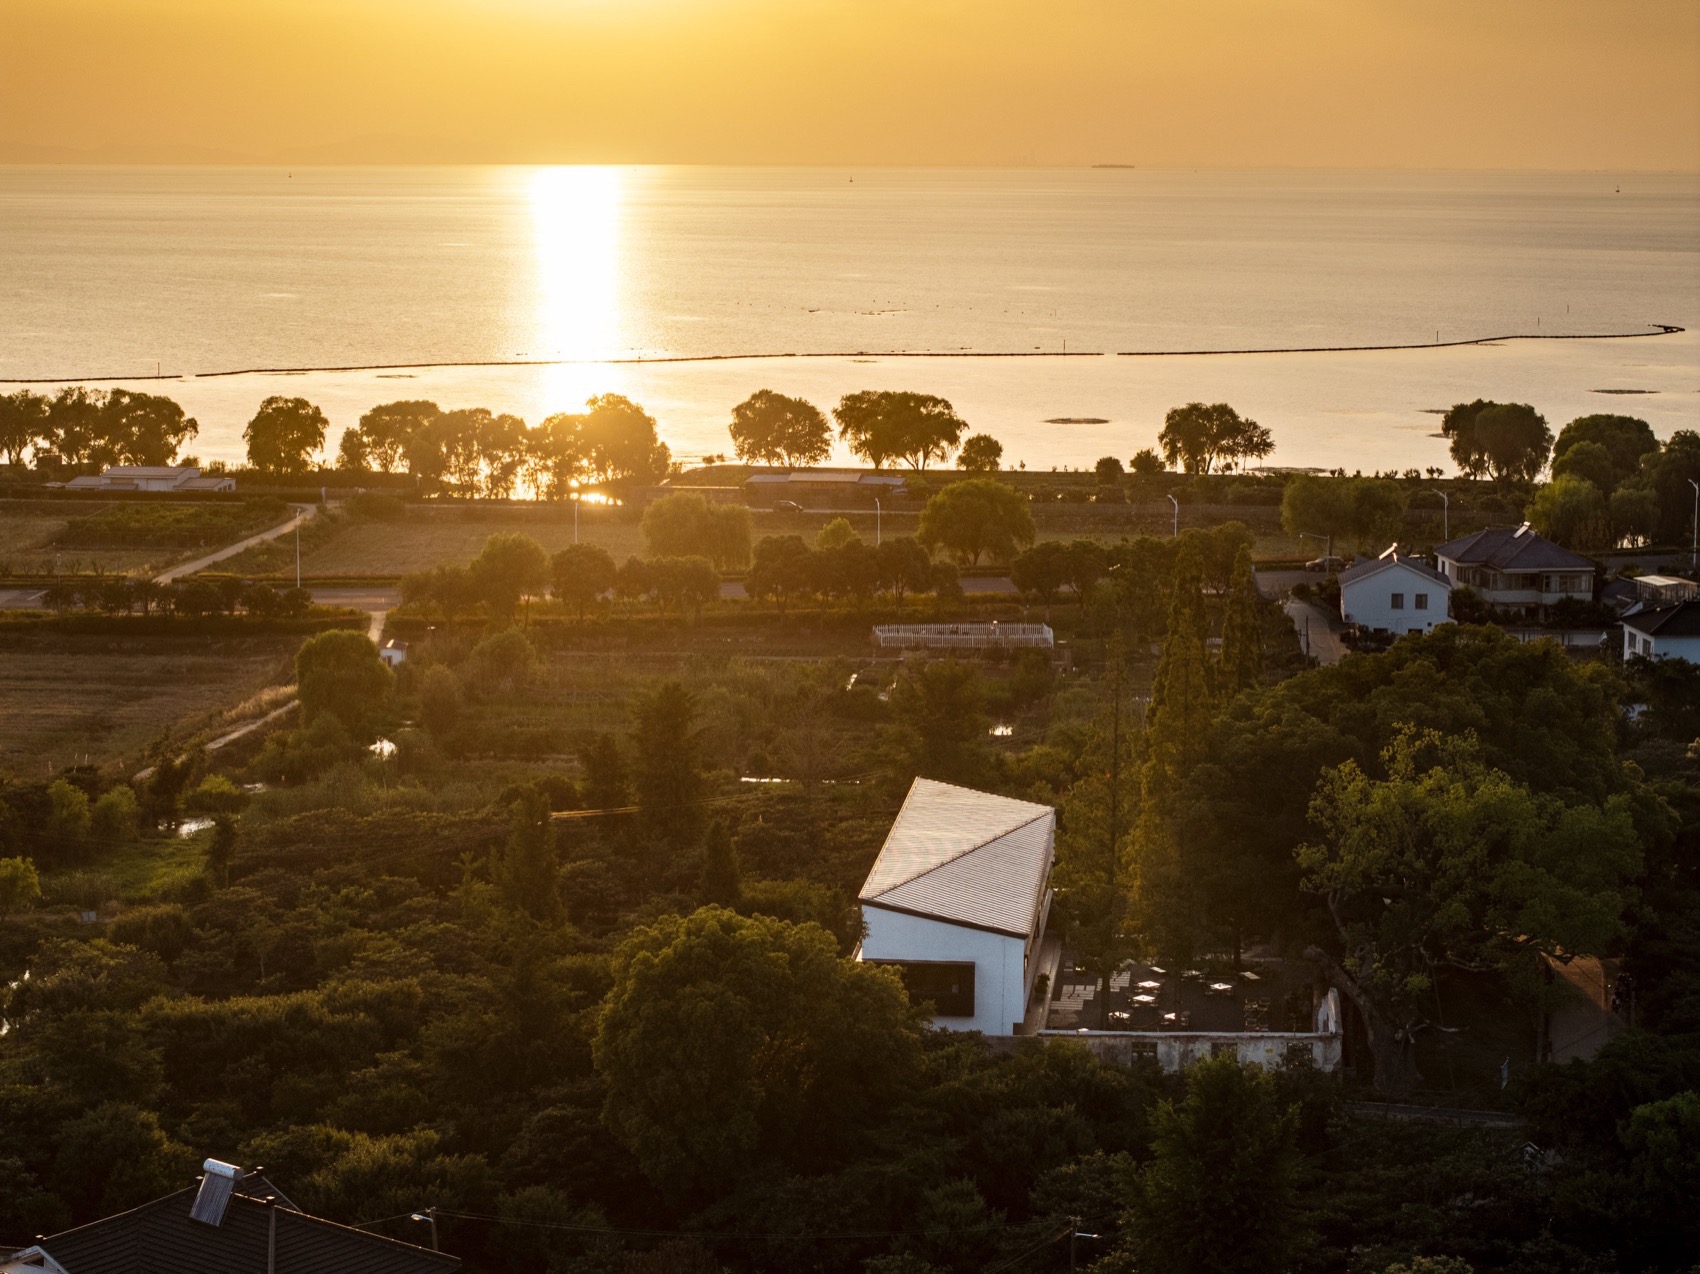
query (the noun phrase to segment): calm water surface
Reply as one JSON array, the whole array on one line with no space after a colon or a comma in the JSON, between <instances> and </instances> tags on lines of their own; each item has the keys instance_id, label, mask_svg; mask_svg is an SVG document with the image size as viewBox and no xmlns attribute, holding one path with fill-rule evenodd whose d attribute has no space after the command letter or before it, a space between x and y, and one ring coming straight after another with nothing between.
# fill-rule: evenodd
<instances>
[{"instance_id":1,"label":"calm water surface","mask_svg":"<svg viewBox=\"0 0 1700 1274\"><path fill-rule=\"evenodd\" d=\"M825 407L853 388L912 388L947 394L973 426L1002 438L1011 464L1077 466L1151 444L1167 407L1192 399L1226 399L1275 430L1276 463L1370 468L1446 463L1431 410L1476 395L1533 401L1556 425L1586 411L1631 409L1661 432L1700 425L1700 186L1693 177L1585 175L645 168L227 169L0 168L0 379L178 376L159 385L201 420L200 456L237 458L242 425L268 393L304 394L327 409L335 434L373 403L402 396L514 411L533 421L600 391L626 392L650 408L679 455L726 450L729 407L757 387L807 395ZM1201 357L881 358L852 351L1052 354L1435 342L1501 334L1641 331L1658 322L1684 325L1687 333L1635 341L1522 342L1461 349ZM226 370L520 359L569 361L556 365L196 376ZM726 355L817 355L634 365L606 360ZM1049 425L1055 417L1106 417L1107 425Z\"/></svg>"}]
</instances>

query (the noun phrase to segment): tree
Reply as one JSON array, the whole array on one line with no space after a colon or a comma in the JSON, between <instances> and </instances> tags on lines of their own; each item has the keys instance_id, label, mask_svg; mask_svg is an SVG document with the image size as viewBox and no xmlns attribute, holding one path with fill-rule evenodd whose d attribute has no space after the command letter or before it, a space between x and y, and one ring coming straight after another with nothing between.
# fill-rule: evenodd
<instances>
[{"instance_id":1,"label":"tree","mask_svg":"<svg viewBox=\"0 0 1700 1274\"><path fill-rule=\"evenodd\" d=\"M587 605L611 589L615 581L616 567L611 555L599 545L574 544L554 555L550 562L553 596L564 604L576 607L578 619L583 622Z\"/></svg>"},{"instance_id":2,"label":"tree","mask_svg":"<svg viewBox=\"0 0 1700 1274\"><path fill-rule=\"evenodd\" d=\"M846 517L837 517L827 523L816 535L815 548L821 551L828 551L838 549L852 542L859 542L860 538Z\"/></svg>"},{"instance_id":3,"label":"tree","mask_svg":"<svg viewBox=\"0 0 1700 1274\"><path fill-rule=\"evenodd\" d=\"M1367 547L1384 546L1398 538L1408 499L1399 484L1387 479L1325 477L1300 473L1289 479L1283 491L1282 524L1289 535L1311 534L1344 544L1349 537L1360 551Z\"/></svg>"},{"instance_id":4,"label":"tree","mask_svg":"<svg viewBox=\"0 0 1700 1274\"><path fill-rule=\"evenodd\" d=\"M1607 503L1600 490L1590 481L1567 474L1539 487L1525 513L1526 518L1536 531L1569 548L1580 549L1610 546L1611 526ZM1578 446L1571 454L1583 449Z\"/></svg>"},{"instance_id":5,"label":"tree","mask_svg":"<svg viewBox=\"0 0 1700 1274\"><path fill-rule=\"evenodd\" d=\"M1299 1165L1294 1111L1280 1107L1273 1078L1258 1070L1242 1066L1232 1055L1198 1061L1186 1071L1186 1096L1180 1103L1160 1102L1152 1116L1152 1159L1137 1176L1127 1226L1130 1248L1139 1268L1175 1274L1258 1274L1286 1268L1292 1253L1296 1174Z\"/></svg>"},{"instance_id":6,"label":"tree","mask_svg":"<svg viewBox=\"0 0 1700 1274\"><path fill-rule=\"evenodd\" d=\"M117 784L102 795L91 805L90 816L91 835L98 841L108 846L133 841L139 834L139 803L133 789L124 784Z\"/></svg>"},{"instance_id":7,"label":"tree","mask_svg":"<svg viewBox=\"0 0 1700 1274\"><path fill-rule=\"evenodd\" d=\"M746 589L752 597L775 600L781 617L785 614L787 605L795 596L806 594L813 585L814 575L813 563L814 553L799 535L767 536L756 544L751 568L746 579Z\"/></svg>"},{"instance_id":8,"label":"tree","mask_svg":"<svg viewBox=\"0 0 1700 1274\"><path fill-rule=\"evenodd\" d=\"M0 920L14 913L34 906L41 898L39 879L34 863L30 859L22 857L0 858Z\"/></svg>"},{"instance_id":9,"label":"tree","mask_svg":"<svg viewBox=\"0 0 1700 1274\"><path fill-rule=\"evenodd\" d=\"M1609 497L1617 485L1618 477L1610 452L1601 444L1589 441L1577 442L1561 456L1556 457L1552 464L1552 478L1570 477L1589 482L1604 496Z\"/></svg>"},{"instance_id":10,"label":"tree","mask_svg":"<svg viewBox=\"0 0 1700 1274\"><path fill-rule=\"evenodd\" d=\"M1116 456L1105 456L1099 458L1094 467L1095 475L1100 486L1115 486L1121 483L1125 475L1121 461Z\"/></svg>"},{"instance_id":11,"label":"tree","mask_svg":"<svg viewBox=\"0 0 1700 1274\"><path fill-rule=\"evenodd\" d=\"M737 455L746 461L795 467L814 465L826 459L831 451L831 432L825 416L808 401L761 389L733 408L733 419L729 429Z\"/></svg>"},{"instance_id":12,"label":"tree","mask_svg":"<svg viewBox=\"0 0 1700 1274\"><path fill-rule=\"evenodd\" d=\"M512 620L522 598L541 591L550 581L550 561L542 546L531 537L518 533L500 533L488 537L482 550L467 568L494 621L503 625Z\"/></svg>"},{"instance_id":13,"label":"tree","mask_svg":"<svg viewBox=\"0 0 1700 1274\"><path fill-rule=\"evenodd\" d=\"M1454 405L1442 419L1442 434L1449 439L1451 453L1461 472L1474 479L1490 473L1496 480L1532 480L1545 465L1554 440L1544 419L1528 404L1504 404L1477 399L1471 403Z\"/></svg>"},{"instance_id":14,"label":"tree","mask_svg":"<svg viewBox=\"0 0 1700 1274\"><path fill-rule=\"evenodd\" d=\"M958 465L962 470L973 473L990 473L999 470L1004 448L1000 442L990 435L981 433L969 436L963 443L958 456Z\"/></svg>"},{"instance_id":15,"label":"tree","mask_svg":"<svg viewBox=\"0 0 1700 1274\"><path fill-rule=\"evenodd\" d=\"M198 423L187 416L179 404L166 397L120 389L108 391L100 412L100 423L104 437L96 453L89 458L96 463L154 466L171 465L183 443L197 435Z\"/></svg>"},{"instance_id":16,"label":"tree","mask_svg":"<svg viewBox=\"0 0 1700 1274\"><path fill-rule=\"evenodd\" d=\"M742 893L739 860L730 836L723 822L718 819L709 824L704 840L704 858L697 894L702 904L735 908L739 906Z\"/></svg>"},{"instance_id":17,"label":"tree","mask_svg":"<svg viewBox=\"0 0 1700 1274\"><path fill-rule=\"evenodd\" d=\"M647 550L653 557L684 557L701 555L709 558L718 569L731 570L743 567L749 563L752 518L749 509L743 505L710 503L699 493L692 491L674 491L660 497L645 508L641 523Z\"/></svg>"},{"instance_id":18,"label":"tree","mask_svg":"<svg viewBox=\"0 0 1700 1274\"><path fill-rule=\"evenodd\" d=\"M1584 445L1600 447L1605 453L1609 467L1605 481L1601 482L1595 474L1583 472L1609 497L1619 484L1637 473L1645 458L1658 452L1659 444L1650 425L1641 419L1613 414L1591 414L1574 419L1561 430L1552 450L1553 472L1556 477L1560 471L1560 463L1566 460L1573 449Z\"/></svg>"},{"instance_id":19,"label":"tree","mask_svg":"<svg viewBox=\"0 0 1700 1274\"><path fill-rule=\"evenodd\" d=\"M73 465L93 463L93 457L104 436L104 427L101 419L106 399L104 392L84 386L68 386L56 394L49 405L45 441L47 448L61 463Z\"/></svg>"},{"instance_id":20,"label":"tree","mask_svg":"<svg viewBox=\"0 0 1700 1274\"><path fill-rule=\"evenodd\" d=\"M244 431L250 465L269 475L283 477L297 477L306 473L310 466L310 457L323 447L328 422L320 410L304 398L272 396L265 399Z\"/></svg>"},{"instance_id":21,"label":"tree","mask_svg":"<svg viewBox=\"0 0 1700 1274\"><path fill-rule=\"evenodd\" d=\"M976 565L983 555L999 562L1009 562L1019 550L1033 544L1037 532L1027 498L1009 486L995 479L981 478L954 482L930 498L921 513L917 538L930 552L942 547L962 565Z\"/></svg>"},{"instance_id":22,"label":"tree","mask_svg":"<svg viewBox=\"0 0 1700 1274\"><path fill-rule=\"evenodd\" d=\"M1129 463L1129 470L1136 477L1151 477L1165 472L1164 462L1155 449L1145 448L1135 453Z\"/></svg>"},{"instance_id":23,"label":"tree","mask_svg":"<svg viewBox=\"0 0 1700 1274\"><path fill-rule=\"evenodd\" d=\"M887 731L887 751L895 767L895 777L905 786L913 777L920 776L970 787L985 781L992 760L986 743L988 726L984 713L984 690L976 667L969 663L946 659L921 661L902 670L891 689L890 704L894 725Z\"/></svg>"},{"instance_id":24,"label":"tree","mask_svg":"<svg viewBox=\"0 0 1700 1274\"><path fill-rule=\"evenodd\" d=\"M1640 868L1640 845L1629 795L1610 796L1603 804L1571 804L1537 794L1485 763L1476 737L1406 727L1381 756L1386 779L1374 779L1352 759L1324 773L1311 804L1311 818L1320 836L1297 850L1304 888L1325 900L1343 952L1336 979L1364 1013L1379 1090L1399 1094L1417 1081L1412 1039L1439 1007L1438 976L1444 968L1513 970L1541 953L1598 954L1620 933L1628 883Z\"/></svg>"},{"instance_id":25,"label":"tree","mask_svg":"<svg viewBox=\"0 0 1700 1274\"><path fill-rule=\"evenodd\" d=\"M208 844L206 859L208 870L220 886L227 886L229 882L229 871L235 859L238 843L238 834L236 820L228 814L221 813L214 816L212 834Z\"/></svg>"},{"instance_id":26,"label":"tree","mask_svg":"<svg viewBox=\"0 0 1700 1274\"><path fill-rule=\"evenodd\" d=\"M558 500L572 497L588 469L581 429L584 418L580 415L558 413L548 417L532 430L527 441L528 451L524 471L525 478L539 499Z\"/></svg>"},{"instance_id":27,"label":"tree","mask_svg":"<svg viewBox=\"0 0 1700 1274\"><path fill-rule=\"evenodd\" d=\"M884 539L875 549L878 586L891 593L895 604L900 607L907 592L924 592L930 587L932 576L932 560L927 550L914 537L903 536Z\"/></svg>"},{"instance_id":28,"label":"tree","mask_svg":"<svg viewBox=\"0 0 1700 1274\"><path fill-rule=\"evenodd\" d=\"M533 786L522 791L513 806L510 835L492 873L509 906L540 921L554 920L560 913L560 902L557 881L559 863L556 851L556 834L547 799Z\"/></svg>"},{"instance_id":29,"label":"tree","mask_svg":"<svg viewBox=\"0 0 1700 1274\"><path fill-rule=\"evenodd\" d=\"M424 572L417 572L402 576L400 590L404 602L410 605L435 604L446 623L453 623L457 617L474 609L482 596L480 584L466 567L443 564Z\"/></svg>"},{"instance_id":30,"label":"tree","mask_svg":"<svg viewBox=\"0 0 1700 1274\"><path fill-rule=\"evenodd\" d=\"M656 482L666 475L671 459L667 445L659 440L655 420L639 406L620 394L606 394L589 399L579 426L579 439L591 476L598 482L631 483L639 484Z\"/></svg>"},{"instance_id":31,"label":"tree","mask_svg":"<svg viewBox=\"0 0 1700 1274\"><path fill-rule=\"evenodd\" d=\"M635 765L634 782L641 823L652 836L677 849L693 839L701 825L702 815L699 805L704 785L699 760L699 731L696 726L697 699L677 681L665 681L639 696L633 706Z\"/></svg>"},{"instance_id":32,"label":"tree","mask_svg":"<svg viewBox=\"0 0 1700 1274\"><path fill-rule=\"evenodd\" d=\"M894 971L838 957L836 939L816 924L796 925L710 906L684 918L667 917L634 932L615 953L614 976L593 1044L595 1063L608 1092L603 1121L636 1158L646 1177L663 1189L698 1197L724 1193L756 1171L803 1171L836 1163L905 1096L916 1075L921 1030Z\"/></svg>"},{"instance_id":33,"label":"tree","mask_svg":"<svg viewBox=\"0 0 1700 1274\"><path fill-rule=\"evenodd\" d=\"M966 426L948 401L932 395L895 391L861 391L844 396L834 411L841 437L848 443L852 452L880 469L893 460L901 460L917 471L924 471L929 461L944 461L955 448Z\"/></svg>"},{"instance_id":34,"label":"tree","mask_svg":"<svg viewBox=\"0 0 1700 1274\"><path fill-rule=\"evenodd\" d=\"M1011 580L1022 593L1036 599L1048 609L1063 586L1069 582L1071 571L1071 549L1059 541L1042 541L1015 557L1010 566Z\"/></svg>"},{"instance_id":35,"label":"tree","mask_svg":"<svg viewBox=\"0 0 1700 1274\"><path fill-rule=\"evenodd\" d=\"M620 809L626 806L629 799L626 768L618 743L611 734L601 733L579 750L579 761L585 775L583 794L587 809L594 810Z\"/></svg>"},{"instance_id":36,"label":"tree","mask_svg":"<svg viewBox=\"0 0 1700 1274\"><path fill-rule=\"evenodd\" d=\"M702 607L718 596L720 579L709 559L699 555L652 558L647 564L653 591L663 616L670 605L682 617L700 618Z\"/></svg>"},{"instance_id":37,"label":"tree","mask_svg":"<svg viewBox=\"0 0 1700 1274\"><path fill-rule=\"evenodd\" d=\"M1146 726L1145 754L1140 777L1140 800L1132 845L1132 921L1148 945L1163 955L1189 957L1200 935L1201 921L1198 881L1185 860L1177 828L1177 803L1184 780L1206 755L1213 710L1211 676L1206 653L1208 631L1202 595L1202 570L1194 541L1183 541L1175 567L1167 630L1154 679Z\"/></svg>"},{"instance_id":38,"label":"tree","mask_svg":"<svg viewBox=\"0 0 1700 1274\"><path fill-rule=\"evenodd\" d=\"M407 461L412 439L427 428L443 413L436 403L424 400L407 400L376 405L362 415L355 433L359 440L359 448L365 461L364 468L371 468L386 474L398 472ZM345 445L349 435L344 433Z\"/></svg>"},{"instance_id":39,"label":"tree","mask_svg":"<svg viewBox=\"0 0 1700 1274\"><path fill-rule=\"evenodd\" d=\"M372 728L372 720L390 690L392 676L373 643L362 632L336 628L316 635L303 644L296 656L297 695L301 704L303 725L310 725L322 715L336 719L356 738L366 736Z\"/></svg>"},{"instance_id":40,"label":"tree","mask_svg":"<svg viewBox=\"0 0 1700 1274\"><path fill-rule=\"evenodd\" d=\"M37 449L47 442L49 435L48 417L50 400L27 389L22 389L0 397L0 453L10 465L21 465L25 452Z\"/></svg>"},{"instance_id":41,"label":"tree","mask_svg":"<svg viewBox=\"0 0 1700 1274\"><path fill-rule=\"evenodd\" d=\"M1209 474L1218 461L1229 467L1247 459L1267 457L1274 449L1272 435L1267 428L1241 416L1226 403L1207 404L1195 402L1168 411L1158 442L1164 457L1170 464L1179 463L1188 474Z\"/></svg>"},{"instance_id":42,"label":"tree","mask_svg":"<svg viewBox=\"0 0 1700 1274\"><path fill-rule=\"evenodd\" d=\"M1222 698L1228 700L1260 683L1263 667L1261 605L1249 548L1242 545L1236 557L1223 622L1221 656L1217 667L1219 692Z\"/></svg>"}]
</instances>

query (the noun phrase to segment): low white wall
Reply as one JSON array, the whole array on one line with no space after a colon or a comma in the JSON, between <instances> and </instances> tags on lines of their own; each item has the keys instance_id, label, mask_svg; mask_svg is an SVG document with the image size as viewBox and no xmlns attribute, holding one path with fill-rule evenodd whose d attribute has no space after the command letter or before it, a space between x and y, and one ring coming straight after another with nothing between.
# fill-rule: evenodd
<instances>
[{"instance_id":1,"label":"low white wall","mask_svg":"<svg viewBox=\"0 0 1700 1274\"><path fill-rule=\"evenodd\" d=\"M975 969L975 1013L972 1018L937 1016L934 1025L957 1030L978 1030L989 1036L1011 1036L1025 1017L1024 940L884 909L864 902L862 909L865 931L858 958L879 961L921 961L974 963Z\"/></svg>"},{"instance_id":2,"label":"low white wall","mask_svg":"<svg viewBox=\"0 0 1700 1274\"><path fill-rule=\"evenodd\" d=\"M1165 1072L1176 1073L1192 1063L1215 1055L1218 1048L1231 1049L1240 1062L1271 1070L1284 1064L1292 1047L1304 1048L1317 1068L1328 1073L1338 1071L1342 1060L1342 1036L1307 1032L1212 1033L1175 1032L1044 1031L1041 1038L1075 1040L1103 1061L1127 1066L1154 1052L1155 1059Z\"/></svg>"}]
</instances>

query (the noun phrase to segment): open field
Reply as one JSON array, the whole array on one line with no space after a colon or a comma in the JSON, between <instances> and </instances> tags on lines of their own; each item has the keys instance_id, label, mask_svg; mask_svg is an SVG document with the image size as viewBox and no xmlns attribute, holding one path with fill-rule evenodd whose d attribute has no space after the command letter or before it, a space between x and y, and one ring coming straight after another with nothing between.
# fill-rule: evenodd
<instances>
[{"instance_id":1,"label":"open field","mask_svg":"<svg viewBox=\"0 0 1700 1274\"><path fill-rule=\"evenodd\" d=\"M521 533L534 538L551 554L575 542L570 508L551 505L527 508L455 505L410 507L405 517L391 521L335 515L307 525L302 534L301 569L305 578L334 579L368 577L390 579L443 564L465 564L475 557L492 534ZM1170 506L1149 504L1101 505L1057 502L1033 507L1040 540L1087 538L1114 541L1129 536L1171 534L1173 524ZM870 543L877 535L914 535L920 518L915 510L889 511L879 517L872 510L780 512L753 510L753 536L797 534L810 541L831 520L842 516ZM1246 522L1256 535L1255 553L1261 558L1280 559L1319 555L1323 546L1283 534L1277 509L1266 506L1182 506L1181 527L1209 527L1234 519ZM579 540L603 546L617 561L646 552L639 522L626 512L595 510L580 513ZM216 569L248 577L293 578L296 546L289 536L219 563Z\"/></svg>"},{"instance_id":2,"label":"open field","mask_svg":"<svg viewBox=\"0 0 1700 1274\"><path fill-rule=\"evenodd\" d=\"M294 635L243 638L157 637L124 640L18 626L0 634L0 773L42 777L83 761L102 766L133 759L168 730L180 741L223 718L229 708L289 676L289 661L302 638Z\"/></svg>"},{"instance_id":3,"label":"open field","mask_svg":"<svg viewBox=\"0 0 1700 1274\"><path fill-rule=\"evenodd\" d=\"M0 576L105 571L127 573L152 573L187 555L188 550L158 546L118 547L59 547L55 542L68 528L73 516L84 517L103 506L0 501Z\"/></svg>"}]
</instances>

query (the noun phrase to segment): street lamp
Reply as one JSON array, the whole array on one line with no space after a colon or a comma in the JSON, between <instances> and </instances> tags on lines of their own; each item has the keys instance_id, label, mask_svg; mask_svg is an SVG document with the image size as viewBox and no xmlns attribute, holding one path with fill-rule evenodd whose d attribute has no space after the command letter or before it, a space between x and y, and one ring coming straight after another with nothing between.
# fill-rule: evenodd
<instances>
[{"instance_id":1,"label":"street lamp","mask_svg":"<svg viewBox=\"0 0 1700 1274\"><path fill-rule=\"evenodd\" d=\"M1449 541L1449 494L1439 489L1432 489L1432 493L1438 495L1443 501L1443 542Z\"/></svg>"},{"instance_id":2,"label":"street lamp","mask_svg":"<svg viewBox=\"0 0 1700 1274\"><path fill-rule=\"evenodd\" d=\"M440 1251L438 1236L436 1213L437 1209L433 1206L419 1212L412 1213L409 1219L415 1222L429 1222L431 1234L431 1246L434 1251Z\"/></svg>"},{"instance_id":3,"label":"street lamp","mask_svg":"<svg viewBox=\"0 0 1700 1274\"><path fill-rule=\"evenodd\" d=\"M1173 537L1178 538L1179 524L1179 506L1178 499L1171 493L1166 496L1174 507L1173 518Z\"/></svg>"},{"instance_id":4,"label":"street lamp","mask_svg":"<svg viewBox=\"0 0 1700 1274\"><path fill-rule=\"evenodd\" d=\"M874 501L876 508L876 547L879 547L882 541L882 507L880 499L874 496Z\"/></svg>"},{"instance_id":5,"label":"street lamp","mask_svg":"<svg viewBox=\"0 0 1700 1274\"><path fill-rule=\"evenodd\" d=\"M579 513L580 497L575 493L572 498L572 502L574 515L574 544L579 544Z\"/></svg>"}]
</instances>

